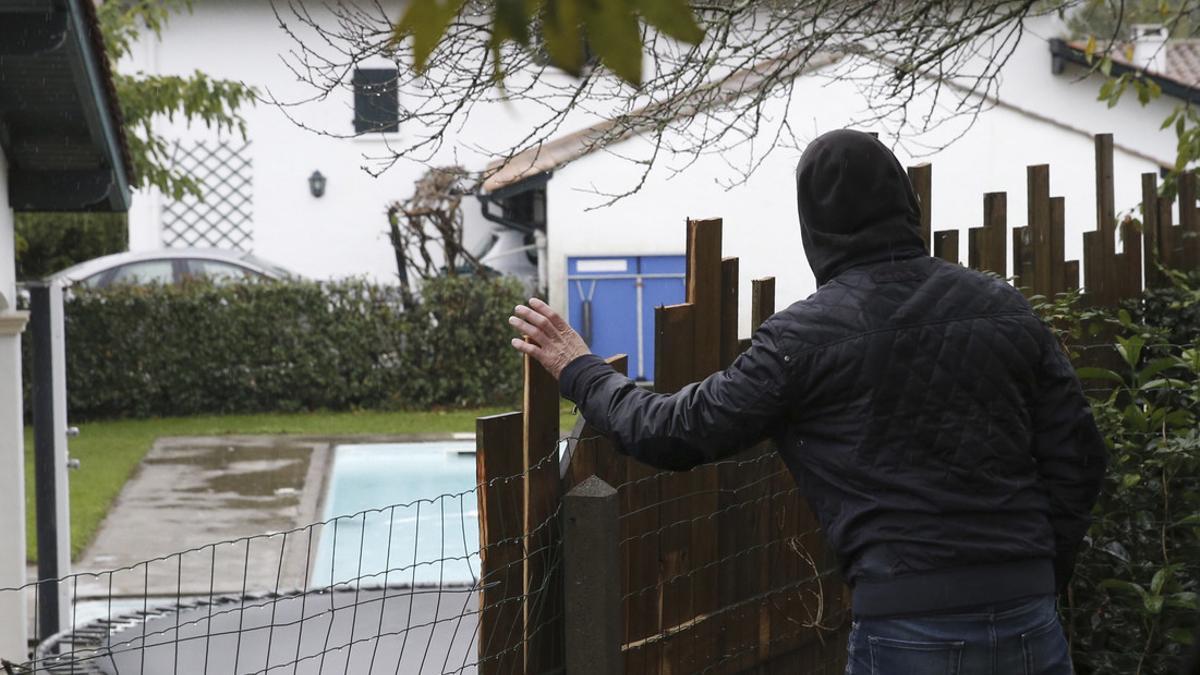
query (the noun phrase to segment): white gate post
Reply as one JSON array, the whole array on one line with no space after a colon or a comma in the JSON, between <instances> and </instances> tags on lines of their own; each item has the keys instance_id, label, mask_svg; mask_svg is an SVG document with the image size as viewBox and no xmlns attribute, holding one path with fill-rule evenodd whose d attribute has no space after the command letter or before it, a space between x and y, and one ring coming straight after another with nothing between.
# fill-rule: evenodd
<instances>
[{"instance_id":1,"label":"white gate post","mask_svg":"<svg viewBox=\"0 0 1200 675\"><path fill-rule=\"evenodd\" d=\"M14 219L8 198L7 163L0 149L0 588L20 587L26 582L25 509L22 383L20 337L28 318L27 313L16 311ZM19 663L27 660L27 612L24 593L0 593L0 657Z\"/></svg>"}]
</instances>

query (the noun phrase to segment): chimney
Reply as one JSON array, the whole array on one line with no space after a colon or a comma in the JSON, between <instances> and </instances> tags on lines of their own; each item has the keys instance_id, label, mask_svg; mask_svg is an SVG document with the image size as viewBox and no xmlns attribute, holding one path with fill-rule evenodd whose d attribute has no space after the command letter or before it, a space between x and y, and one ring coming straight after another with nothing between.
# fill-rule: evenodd
<instances>
[{"instance_id":1,"label":"chimney","mask_svg":"<svg viewBox=\"0 0 1200 675\"><path fill-rule=\"evenodd\" d=\"M1167 28L1160 24L1134 24L1133 29L1133 64L1150 72L1161 73L1166 72L1166 56L1168 32Z\"/></svg>"}]
</instances>

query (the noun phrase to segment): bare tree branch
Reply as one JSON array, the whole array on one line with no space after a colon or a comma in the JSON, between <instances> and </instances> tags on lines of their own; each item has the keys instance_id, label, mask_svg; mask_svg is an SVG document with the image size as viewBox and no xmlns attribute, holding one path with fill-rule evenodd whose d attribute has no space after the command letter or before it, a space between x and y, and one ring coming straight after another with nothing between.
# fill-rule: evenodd
<instances>
[{"instance_id":1,"label":"bare tree branch","mask_svg":"<svg viewBox=\"0 0 1200 675\"><path fill-rule=\"evenodd\" d=\"M399 161L429 162L463 129L473 112L504 102L521 108L526 126L517 141L460 145L492 161L480 180L516 179L550 160L557 164L594 151L618 152L616 143L636 134L647 142L641 152L622 155L633 167L627 184L615 192L597 192L601 206L641 189L651 169L666 159L672 176L704 156L717 155L729 164L730 174L720 183L727 189L746 180L774 150L802 144L788 119L797 76L807 73L853 85L862 97L862 110L848 125L885 130L918 151L934 152L925 139L949 122L959 136L996 95L999 73L1021 38L1025 19L1073 7L1079 0L1048 3L1035 0L710 0L691 3L707 37L698 45L679 43L646 26L643 30L647 73L637 89L598 67L575 79L554 70L535 54L507 43L500 51L500 64L489 63L491 1L472 0L449 28L422 75L413 70L409 43L391 44L393 16L378 2L308 6L316 0L273 0L277 19L296 44L285 59L294 74L312 88L308 96L295 100L266 99L286 110L305 102L324 99L349 86L354 68L370 59L386 58L396 64L402 135L367 167L377 175ZM590 124L565 159L553 139ZM347 129L311 129L317 133L338 137L354 135ZM492 76L494 65L507 74L501 86Z\"/></svg>"}]
</instances>

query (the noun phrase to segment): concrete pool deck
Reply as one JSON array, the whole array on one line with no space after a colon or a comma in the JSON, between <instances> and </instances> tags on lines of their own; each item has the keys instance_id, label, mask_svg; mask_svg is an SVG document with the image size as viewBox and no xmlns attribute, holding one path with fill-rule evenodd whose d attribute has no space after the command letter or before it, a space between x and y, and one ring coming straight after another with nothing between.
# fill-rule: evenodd
<instances>
[{"instance_id":1,"label":"concrete pool deck","mask_svg":"<svg viewBox=\"0 0 1200 675\"><path fill-rule=\"evenodd\" d=\"M238 436L161 438L157 440L117 498L93 540L73 569L79 576L75 592L78 598L237 594L302 588L319 540L320 528L307 527L320 520L335 445L460 440L474 438L470 433L343 436Z\"/></svg>"}]
</instances>

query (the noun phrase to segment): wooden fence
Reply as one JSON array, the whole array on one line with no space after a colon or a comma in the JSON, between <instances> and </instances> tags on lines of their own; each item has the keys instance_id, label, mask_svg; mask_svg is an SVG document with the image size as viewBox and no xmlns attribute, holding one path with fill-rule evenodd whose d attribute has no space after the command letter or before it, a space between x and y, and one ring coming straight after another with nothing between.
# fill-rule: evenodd
<instances>
[{"instance_id":1,"label":"wooden fence","mask_svg":"<svg viewBox=\"0 0 1200 675\"><path fill-rule=\"evenodd\" d=\"M524 410L477 420L479 502L483 556L479 643L482 673L543 673L561 670L565 663L559 510L562 495L593 474L618 489L624 662L628 673L842 672L848 596L837 574L835 557L826 549L815 520L773 448L765 444L728 461L682 473L659 472L620 455L582 420L570 434L565 462L560 460L557 383L535 363L526 359ZM1179 225L1173 224L1174 200L1159 196L1156 174L1142 175L1144 222L1115 220L1111 135L1095 137L1097 228L1083 234L1083 291L1095 304L1110 305L1139 293L1143 287L1168 283L1158 266L1194 270L1200 263L1200 220L1197 216L1195 175L1189 173L1179 179ZM966 261L960 261L959 231L932 231L930 215L931 167L926 163L908 169L923 210L921 229L935 256L1009 277L1030 294L1048 295L1079 288L1081 265L1065 259L1064 198L1050 195L1048 165L1028 166L1026 225L1010 229L1004 192L984 194L982 226L968 230ZM748 343L738 337L738 260L721 255L722 221L688 220L686 303L655 309L655 391L670 392L728 366ZM775 311L774 278L754 279L749 293L755 327ZM626 359L619 355L609 361L623 372ZM1013 265L1009 270L1007 245L1011 240ZM1119 234L1124 251L1116 253Z\"/></svg>"}]
</instances>

